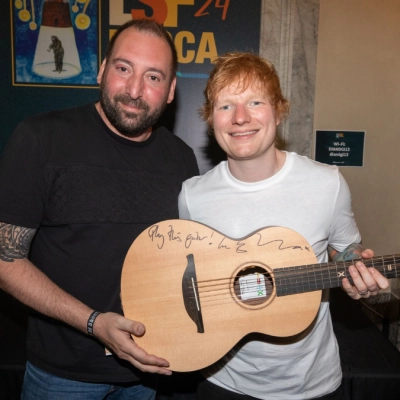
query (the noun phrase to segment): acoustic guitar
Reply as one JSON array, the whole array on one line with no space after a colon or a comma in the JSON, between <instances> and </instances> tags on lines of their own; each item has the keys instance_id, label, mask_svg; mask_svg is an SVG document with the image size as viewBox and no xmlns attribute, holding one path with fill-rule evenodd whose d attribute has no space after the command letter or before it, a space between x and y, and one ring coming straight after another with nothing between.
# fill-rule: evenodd
<instances>
[{"instance_id":1,"label":"acoustic guitar","mask_svg":"<svg viewBox=\"0 0 400 400\"><path fill-rule=\"evenodd\" d=\"M254 332L280 337L287 337L300 333L312 323L319 309L322 289L338 287L345 276L352 281L347 269L355 261L316 264L317 260L308 242L295 231L281 227L264 228L242 239L233 239L203 224L185 220L168 220L153 225L140 234L129 249L123 266L121 282L121 299L124 313L127 318L143 322L147 328L143 337L134 337L135 342L149 353L162 357L170 362L170 368L175 371L189 371L201 369L213 363L222 357L245 335ZM363 260L367 267L373 266L388 278L400 277L400 254Z\"/></svg>"}]
</instances>

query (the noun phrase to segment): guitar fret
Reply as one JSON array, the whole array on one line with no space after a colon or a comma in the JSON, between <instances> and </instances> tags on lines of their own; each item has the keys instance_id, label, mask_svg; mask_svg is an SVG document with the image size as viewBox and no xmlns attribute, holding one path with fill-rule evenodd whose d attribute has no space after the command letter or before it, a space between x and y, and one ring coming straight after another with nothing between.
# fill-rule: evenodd
<instances>
[{"instance_id":1,"label":"guitar fret","mask_svg":"<svg viewBox=\"0 0 400 400\"><path fill-rule=\"evenodd\" d=\"M394 278L399 277L398 273L397 272L397 264L400 260L396 260L396 255L393 255L391 258L393 259L393 263L388 261L388 262L386 265L382 256L383 271L384 275L388 278Z\"/></svg>"},{"instance_id":2,"label":"guitar fret","mask_svg":"<svg viewBox=\"0 0 400 400\"><path fill-rule=\"evenodd\" d=\"M329 288L330 286L331 281L330 280L330 273L329 269L324 268L320 268L320 273L322 277L322 289Z\"/></svg>"},{"instance_id":3,"label":"guitar fret","mask_svg":"<svg viewBox=\"0 0 400 400\"><path fill-rule=\"evenodd\" d=\"M310 283L307 271L306 272L307 266L303 266L299 269L303 270L301 274L298 278L298 281L300 281L301 285L297 285L297 289L299 293L301 293L305 291L310 291Z\"/></svg>"},{"instance_id":4,"label":"guitar fret","mask_svg":"<svg viewBox=\"0 0 400 400\"><path fill-rule=\"evenodd\" d=\"M310 287L312 291L318 290L318 287L316 273L314 266L311 266L311 270L309 275L313 276L312 277L312 282L310 283Z\"/></svg>"},{"instance_id":5,"label":"guitar fret","mask_svg":"<svg viewBox=\"0 0 400 400\"><path fill-rule=\"evenodd\" d=\"M311 287L310 276L311 273L314 277L314 283L315 281L315 271L313 267L314 266L302 266L301 269L302 269L301 280L301 286L297 286L296 289L296 293L301 293L305 292L312 291Z\"/></svg>"},{"instance_id":6,"label":"guitar fret","mask_svg":"<svg viewBox=\"0 0 400 400\"><path fill-rule=\"evenodd\" d=\"M393 259L395 266L394 271L391 271L392 275L390 276L396 277L400 277L400 274L398 274L396 260L394 256L393 255Z\"/></svg>"},{"instance_id":7,"label":"guitar fret","mask_svg":"<svg viewBox=\"0 0 400 400\"><path fill-rule=\"evenodd\" d=\"M335 280L336 285L339 286L340 284L340 280L344 277L346 276L346 269L344 268L340 268L338 264L336 262L335 264L335 268L333 272L333 277Z\"/></svg>"}]
</instances>

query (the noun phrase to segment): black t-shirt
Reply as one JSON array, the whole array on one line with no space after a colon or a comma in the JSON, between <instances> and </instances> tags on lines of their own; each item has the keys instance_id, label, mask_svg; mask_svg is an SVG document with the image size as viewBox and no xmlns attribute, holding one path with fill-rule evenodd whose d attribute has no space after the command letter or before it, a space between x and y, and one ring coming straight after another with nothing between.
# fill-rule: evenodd
<instances>
[{"instance_id":1,"label":"black t-shirt","mask_svg":"<svg viewBox=\"0 0 400 400\"><path fill-rule=\"evenodd\" d=\"M0 164L0 221L15 225L38 229L32 244L30 260L63 289L89 306L102 312L111 311L122 313L119 296L121 271L125 256L134 239L150 225L161 220L178 218L177 198L183 181L199 173L193 150L162 126L154 130L149 139L143 142L135 142L116 135L107 128L92 104L30 118L20 124L10 139ZM71 379L92 382L124 382L137 380L138 371L129 364L113 356L106 356L104 346L98 341L62 323L34 312L30 318L28 332L28 359L36 366L55 375Z\"/></svg>"}]
</instances>

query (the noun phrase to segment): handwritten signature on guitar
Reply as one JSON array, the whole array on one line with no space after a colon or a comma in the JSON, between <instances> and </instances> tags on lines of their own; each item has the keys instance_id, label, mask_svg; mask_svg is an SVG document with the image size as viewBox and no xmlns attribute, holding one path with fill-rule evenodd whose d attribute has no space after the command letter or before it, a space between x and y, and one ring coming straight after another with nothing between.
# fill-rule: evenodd
<instances>
[{"instance_id":1,"label":"handwritten signature on guitar","mask_svg":"<svg viewBox=\"0 0 400 400\"><path fill-rule=\"evenodd\" d=\"M186 249L190 249L190 248L194 242L201 242L205 240L209 240L209 244L210 246L214 245L213 238L215 231L211 230L209 235L202 235L198 232L186 233L176 232L173 225L168 225L168 229L164 233L159 225L155 224L148 229L148 236L152 242L156 244L157 248L161 250L166 244L171 242L182 243ZM247 253L246 242L242 240L235 241L228 237L221 234L222 239L218 238L216 242L217 248L229 250L233 249L237 253ZM308 246L297 245L285 246L283 239L277 239L265 241L261 232L254 233L258 236L258 239L256 245L261 247L273 244L277 245L279 250L297 249L311 251Z\"/></svg>"}]
</instances>

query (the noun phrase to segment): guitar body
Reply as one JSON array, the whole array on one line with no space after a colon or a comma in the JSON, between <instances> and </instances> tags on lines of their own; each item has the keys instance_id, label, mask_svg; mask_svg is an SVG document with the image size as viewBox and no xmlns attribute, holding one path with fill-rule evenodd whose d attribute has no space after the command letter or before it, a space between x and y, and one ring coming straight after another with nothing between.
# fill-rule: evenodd
<instances>
[{"instance_id":1,"label":"guitar body","mask_svg":"<svg viewBox=\"0 0 400 400\"><path fill-rule=\"evenodd\" d=\"M145 336L133 339L149 353L162 357L170 362L170 368L175 371L188 371L201 369L213 363L225 355L239 340L249 333L256 332L279 337L286 337L300 333L312 323L318 311L321 299L321 291L283 296L277 296L274 273L274 269L295 265L316 263L316 258L310 246L302 236L290 229L278 227L265 228L243 239L232 239L203 224L185 220L167 220L154 225L146 230L135 240L127 254L122 271L121 288L121 297L124 313L127 318L143 322L146 327Z\"/></svg>"}]
</instances>

